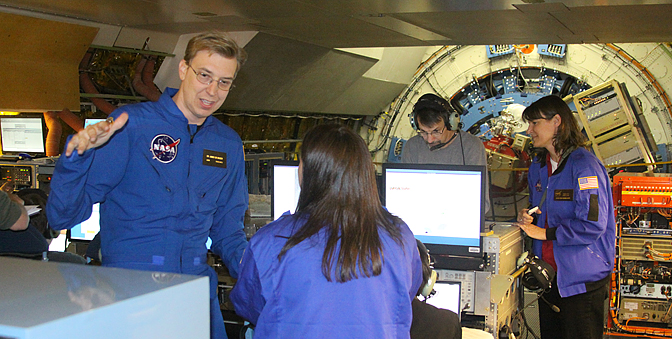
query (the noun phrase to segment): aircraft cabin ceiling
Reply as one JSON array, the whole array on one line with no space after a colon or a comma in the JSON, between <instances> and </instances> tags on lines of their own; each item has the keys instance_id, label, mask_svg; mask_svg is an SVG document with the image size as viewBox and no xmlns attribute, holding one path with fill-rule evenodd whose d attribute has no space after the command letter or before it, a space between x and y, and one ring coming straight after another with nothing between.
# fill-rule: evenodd
<instances>
[{"instance_id":1,"label":"aircraft cabin ceiling","mask_svg":"<svg viewBox=\"0 0 672 339\"><path fill-rule=\"evenodd\" d=\"M669 23L669 15L672 11L672 0L564 0L419 0L415 1L381 0L185 0L177 1L155 0L0 0L0 12L16 14L101 28L91 45L146 49L169 54L153 80L160 90L180 86L175 69L189 37L198 32L213 29L230 32L249 52L249 59L236 80L236 90L231 92L221 109L240 112L289 112L372 116L380 113L407 88L419 66L435 46L460 46L514 44L564 44L651 43L672 41L672 27ZM14 57L19 64L31 59L31 55L44 54L39 43L33 43L36 49ZM4 35L21 41L58 40L37 33L36 39L10 34ZM29 29L0 23L0 30L24 32ZM56 108L36 105L31 111L52 110ZM465 86L471 79L461 79ZM472 63L483 63L480 57ZM14 67L22 73L25 68Z\"/></svg>"},{"instance_id":2,"label":"aircraft cabin ceiling","mask_svg":"<svg viewBox=\"0 0 672 339\"><path fill-rule=\"evenodd\" d=\"M0 6L119 26L178 34L186 34L211 29L230 31L257 31L329 48L452 45L474 45L535 43L558 44L644 42L672 41L672 27L669 23L669 15L672 11L672 1L652 0L567 0L563 1L541 0L430 0L405 1L345 0L334 1L312 0L204 0L167 1L163 0L0 0Z\"/></svg>"}]
</instances>

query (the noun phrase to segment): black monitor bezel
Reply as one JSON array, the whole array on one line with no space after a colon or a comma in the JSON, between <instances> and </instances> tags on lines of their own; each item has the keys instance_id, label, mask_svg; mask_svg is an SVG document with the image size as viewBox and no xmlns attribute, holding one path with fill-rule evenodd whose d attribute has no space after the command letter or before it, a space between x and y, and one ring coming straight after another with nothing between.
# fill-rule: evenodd
<instances>
[{"instance_id":1,"label":"black monitor bezel","mask_svg":"<svg viewBox=\"0 0 672 339\"><path fill-rule=\"evenodd\" d=\"M487 170L485 166L467 165L422 164L400 163L382 163L382 187L381 192L383 205L386 206L386 191L387 171L390 169L407 169L426 170L449 171L459 171L480 172L481 176L481 205L479 239L479 252L476 253L469 250L475 246L452 245L424 243L432 255L482 259L483 255L483 233L485 222L485 208L486 181ZM454 194L457 192L444 192L441 194ZM432 197L434 199L441 197Z\"/></svg>"},{"instance_id":2,"label":"black monitor bezel","mask_svg":"<svg viewBox=\"0 0 672 339\"><path fill-rule=\"evenodd\" d=\"M2 144L2 155L14 155L27 154L33 157L42 157L46 155L46 141L47 131L45 122L43 114L29 114L24 113L17 115L4 115L0 116L0 144ZM6 120L19 119L29 119L40 120L42 131L42 151L22 151L6 150L5 145L2 141L2 120Z\"/></svg>"},{"instance_id":3,"label":"black monitor bezel","mask_svg":"<svg viewBox=\"0 0 672 339\"><path fill-rule=\"evenodd\" d=\"M91 240L81 239L76 238L72 238L71 231L71 229L67 229L66 234L66 240L70 243L87 243L91 242Z\"/></svg>"},{"instance_id":4,"label":"black monitor bezel","mask_svg":"<svg viewBox=\"0 0 672 339\"><path fill-rule=\"evenodd\" d=\"M269 189L271 197L271 220L275 220L274 215L275 217L275 187L274 183L275 179L275 166L294 166L299 167L299 160L288 160L272 159L268 162L269 180ZM281 211L278 213L283 213L286 211Z\"/></svg>"}]
</instances>

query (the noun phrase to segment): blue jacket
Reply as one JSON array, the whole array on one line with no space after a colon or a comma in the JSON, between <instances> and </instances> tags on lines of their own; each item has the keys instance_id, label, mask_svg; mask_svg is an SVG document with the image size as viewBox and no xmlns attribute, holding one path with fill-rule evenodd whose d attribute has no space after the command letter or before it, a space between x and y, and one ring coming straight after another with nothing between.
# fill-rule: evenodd
<instances>
[{"instance_id":1,"label":"blue jacket","mask_svg":"<svg viewBox=\"0 0 672 339\"><path fill-rule=\"evenodd\" d=\"M276 221L260 229L250 241L250 245L243 257L240 276L230 296L237 313L256 325L254 336L258 338L409 338L412 315L411 303L422 282L422 269L416 242L410 230L405 224L401 224L403 247L390 238L384 230L380 233L383 245L384 261L380 275L367 278L362 276L344 283L336 282L333 277L330 283L322 273L322 258L326 240L325 232L321 232L290 249L280 262L277 257L289 236L305 222L294 215L286 214Z\"/></svg>"},{"instance_id":2,"label":"blue jacket","mask_svg":"<svg viewBox=\"0 0 672 339\"><path fill-rule=\"evenodd\" d=\"M534 162L529 169L528 178L531 206L538 206L545 188L548 192L541 208L542 213L537 216L537 226L544 228L547 219L549 227L547 238L553 241L553 251L557 267L557 281L561 297L567 297L587 292L585 283L600 281L611 273L614 265L616 232L610 179L605 168L595 155L583 148L578 148L561 163L549 179L545 162ZM542 241L535 240L533 247L535 255L542 257Z\"/></svg>"},{"instance_id":3,"label":"blue jacket","mask_svg":"<svg viewBox=\"0 0 672 339\"><path fill-rule=\"evenodd\" d=\"M212 268L207 265L206 243L208 236L212 239L212 251L222 257L233 278L237 276L241 257L247 243L243 227L243 218L248 205L247 181L244 171L244 155L240 136L211 115L201 126L190 125L172 99L177 90L168 88L158 102L146 102L122 107L111 114L116 118L124 111L129 115L128 123L103 146L87 151L80 156L75 152L69 157L61 156L55 169L47 209L50 226L57 230L69 228L88 218L94 203L101 202L101 245L103 265L107 266L210 276L211 297L216 299L217 276ZM213 156L223 158L220 164L215 163Z\"/></svg>"}]
</instances>

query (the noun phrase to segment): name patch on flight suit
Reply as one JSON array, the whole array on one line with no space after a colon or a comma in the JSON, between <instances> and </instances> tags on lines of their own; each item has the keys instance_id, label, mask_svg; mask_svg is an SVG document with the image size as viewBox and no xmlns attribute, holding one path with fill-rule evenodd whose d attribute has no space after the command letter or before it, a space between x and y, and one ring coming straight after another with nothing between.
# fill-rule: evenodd
<instances>
[{"instance_id":1,"label":"name patch on flight suit","mask_svg":"<svg viewBox=\"0 0 672 339\"><path fill-rule=\"evenodd\" d=\"M203 165L223 168L227 168L227 153L220 152L204 149L203 158Z\"/></svg>"},{"instance_id":2,"label":"name patch on flight suit","mask_svg":"<svg viewBox=\"0 0 672 339\"><path fill-rule=\"evenodd\" d=\"M555 190L554 193L554 200L557 201L573 201L573 193L574 193L573 189L566 189L564 190Z\"/></svg>"}]
</instances>

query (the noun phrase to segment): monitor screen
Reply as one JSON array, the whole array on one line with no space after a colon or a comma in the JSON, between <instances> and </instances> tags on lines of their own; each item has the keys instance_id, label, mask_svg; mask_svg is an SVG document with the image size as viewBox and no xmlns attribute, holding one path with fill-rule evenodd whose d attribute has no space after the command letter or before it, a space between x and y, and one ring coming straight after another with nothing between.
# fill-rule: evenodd
<instances>
[{"instance_id":1,"label":"monitor screen","mask_svg":"<svg viewBox=\"0 0 672 339\"><path fill-rule=\"evenodd\" d=\"M2 117L0 120L0 132L2 136L2 151L12 153L24 153L33 154L45 152L42 117Z\"/></svg>"},{"instance_id":2,"label":"monitor screen","mask_svg":"<svg viewBox=\"0 0 672 339\"><path fill-rule=\"evenodd\" d=\"M107 120L103 118L87 118L86 120L85 118L84 128L88 127L88 126Z\"/></svg>"},{"instance_id":3,"label":"monitor screen","mask_svg":"<svg viewBox=\"0 0 672 339\"><path fill-rule=\"evenodd\" d=\"M298 175L298 169L299 161L271 160L270 164L271 188L271 214L272 220L276 220L284 213L288 211L294 213L299 200L300 190Z\"/></svg>"},{"instance_id":4,"label":"monitor screen","mask_svg":"<svg viewBox=\"0 0 672 339\"><path fill-rule=\"evenodd\" d=\"M484 166L442 165L386 163L383 166L383 202L388 211L404 220L414 234L416 238L424 243L433 255L450 255L477 258L481 258L481 234L484 224L484 199L486 170Z\"/></svg>"},{"instance_id":5,"label":"monitor screen","mask_svg":"<svg viewBox=\"0 0 672 339\"><path fill-rule=\"evenodd\" d=\"M439 308L450 310L456 313L459 317L461 313L461 282L441 282L437 281L433 288L436 293L427 299L427 303Z\"/></svg>"},{"instance_id":6,"label":"monitor screen","mask_svg":"<svg viewBox=\"0 0 672 339\"><path fill-rule=\"evenodd\" d=\"M81 241L86 242L91 241L100 230L100 215L99 210L101 204L97 203L92 206L92 212L90 218L76 225L67 231L67 238L71 241Z\"/></svg>"}]
</instances>

